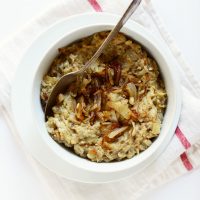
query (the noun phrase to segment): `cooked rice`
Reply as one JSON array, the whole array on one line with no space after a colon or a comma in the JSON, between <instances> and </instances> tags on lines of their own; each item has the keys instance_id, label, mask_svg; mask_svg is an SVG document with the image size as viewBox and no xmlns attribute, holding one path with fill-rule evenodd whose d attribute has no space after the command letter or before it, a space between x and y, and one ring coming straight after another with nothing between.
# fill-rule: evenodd
<instances>
[{"instance_id":1,"label":"cooked rice","mask_svg":"<svg viewBox=\"0 0 200 200\"><path fill-rule=\"evenodd\" d=\"M147 149L158 136L160 131L167 100L165 88L156 62L141 45L127 37L120 32L112 41L108 47L100 57L97 62L93 64L87 74L82 77L74 84L67 88L65 94L59 94L56 105L52 108L53 112L53 116L49 116L46 123L48 132L55 141L66 146L66 148L71 148L78 155L96 162L109 162L115 160L121 160L132 157ZM59 54L52 63L50 69L43 79L41 86L41 97L42 105L45 106L50 92L61 76L70 72L80 69L92 56L109 33L107 32L99 32L65 47L59 49Z\"/></svg>"}]
</instances>

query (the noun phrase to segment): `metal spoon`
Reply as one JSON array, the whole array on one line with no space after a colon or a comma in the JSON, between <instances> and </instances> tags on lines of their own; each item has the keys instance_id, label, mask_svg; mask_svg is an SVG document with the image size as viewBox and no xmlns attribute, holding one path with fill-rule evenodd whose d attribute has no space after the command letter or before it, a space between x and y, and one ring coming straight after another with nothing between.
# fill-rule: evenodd
<instances>
[{"instance_id":1,"label":"metal spoon","mask_svg":"<svg viewBox=\"0 0 200 200\"><path fill-rule=\"evenodd\" d=\"M45 118L47 121L47 116L51 116L50 115L52 112L52 107L55 105L57 96L61 93L65 91L68 85L77 80L77 76L81 76L98 58L102 53L106 47L107 47L110 42L116 35L120 30L126 22L137 8L141 2L141 0L133 0L121 18L117 24L114 28L109 34L105 40L93 56L84 66L84 67L77 71L69 73L61 77L57 83L54 87L48 99L45 109Z\"/></svg>"}]
</instances>

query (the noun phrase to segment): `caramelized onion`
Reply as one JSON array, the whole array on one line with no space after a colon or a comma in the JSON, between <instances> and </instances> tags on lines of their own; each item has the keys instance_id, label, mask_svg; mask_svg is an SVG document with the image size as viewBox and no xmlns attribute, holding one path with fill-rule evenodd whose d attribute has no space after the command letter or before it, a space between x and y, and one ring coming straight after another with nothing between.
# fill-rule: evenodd
<instances>
[{"instance_id":1,"label":"caramelized onion","mask_svg":"<svg viewBox=\"0 0 200 200\"><path fill-rule=\"evenodd\" d=\"M135 100L137 96L137 91L136 87L134 83L131 82L126 85L126 89L129 95L129 97L134 97Z\"/></svg>"},{"instance_id":2,"label":"caramelized onion","mask_svg":"<svg viewBox=\"0 0 200 200\"><path fill-rule=\"evenodd\" d=\"M117 62L113 62L111 65L111 66L114 70L114 83L115 85L119 85L119 83L121 76L121 65Z\"/></svg>"},{"instance_id":3,"label":"caramelized onion","mask_svg":"<svg viewBox=\"0 0 200 200\"><path fill-rule=\"evenodd\" d=\"M97 111L100 111L101 110L102 98L101 94L101 90L98 90L94 95L94 104L98 105L97 106Z\"/></svg>"},{"instance_id":4,"label":"caramelized onion","mask_svg":"<svg viewBox=\"0 0 200 200\"><path fill-rule=\"evenodd\" d=\"M126 127L117 128L113 130L113 131L108 134L108 137L111 139L116 137L120 135L122 134L120 133L123 133L128 127L129 126L124 126Z\"/></svg>"},{"instance_id":5,"label":"caramelized onion","mask_svg":"<svg viewBox=\"0 0 200 200\"><path fill-rule=\"evenodd\" d=\"M81 121L83 121L84 120L83 111L82 107L80 103L78 103L75 110L76 118Z\"/></svg>"}]
</instances>

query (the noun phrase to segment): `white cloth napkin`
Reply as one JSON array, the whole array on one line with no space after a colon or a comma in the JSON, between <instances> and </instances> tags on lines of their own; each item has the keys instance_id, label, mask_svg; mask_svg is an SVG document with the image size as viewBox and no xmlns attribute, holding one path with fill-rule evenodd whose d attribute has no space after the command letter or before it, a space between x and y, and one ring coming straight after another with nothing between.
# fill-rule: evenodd
<instances>
[{"instance_id":1,"label":"white cloth napkin","mask_svg":"<svg viewBox=\"0 0 200 200\"><path fill-rule=\"evenodd\" d=\"M77 200L85 199L89 200L96 199L116 200L121 199L132 200L137 198L146 192L155 188L200 166L200 128L198 124L198 120L200 111L200 83L195 79L172 38L165 29L160 19L156 13L152 5L150 0L144 0L142 5L132 17L132 19L139 23L154 34L167 48L173 58L177 68L176 70L180 77L183 100L182 110L180 120L172 141L159 158L146 169L136 175L114 183L102 184L86 184L70 181L56 175L42 166L33 158L27 153L26 154L31 166L34 168L36 174L47 189L46 193L49 194L49 199L53 199L60 200L64 199ZM12 121L12 115L10 109L10 87L16 69L19 62L26 50L38 35L44 31L53 24L71 15L86 12L109 12L118 14L122 14L131 1L129 0L67 0L59 0L56 5L48 9L40 16L32 21L25 27L1 45L0 50L0 110L4 115L12 132L16 137L26 153L26 149L23 146Z\"/></svg>"}]
</instances>

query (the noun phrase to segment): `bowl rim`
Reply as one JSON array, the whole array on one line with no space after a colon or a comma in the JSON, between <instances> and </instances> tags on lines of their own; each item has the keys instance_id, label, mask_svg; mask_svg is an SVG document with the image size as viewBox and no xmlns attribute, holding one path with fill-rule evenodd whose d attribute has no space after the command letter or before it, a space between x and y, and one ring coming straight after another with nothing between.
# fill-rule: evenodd
<instances>
[{"instance_id":1,"label":"bowl rim","mask_svg":"<svg viewBox=\"0 0 200 200\"><path fill-rule=\"evenodd\" d=\"M77 167L83 168L86 170L90 170L98 172L102 172L118 171L125 170L144 161L145 160L154 153L164 140L166 137L166 135L162 135L160 134L157 138L152 144L152 145L145 150L139 154L129 159L126 159L121 161L106 163L100 163L92 162L88 159L82 158L78 155L74 153L70 155L73 155L70 158L64 155L69 150L62 148L60 148L59 144L52 139L53 143L50 144L50 143L45 140L49 146L57 155L62 157L68 162ZM45 56L52 50L56 48L54 47L64 39L66 38L70 38L70 37L78 32L82 32L86 29L108 26L112 26L114 25L104 24L99 24L97 25L92 25L80 27L74 30L60 38L56 41L47 49L45 54L38 66L38 69L35 75L37 74L39 70L44 59L49 59ZM125 33L129 29L133 34L138 35L144 40L147 40L151 45L151 47L153 47L159 52L162 57L163 55L158 51L160 50L156 42L154 45L151 40L153 40L151 36L148 32L142 32L145 30L139 29L142 27L136 26L137 30L134 30L129 27L125 27L122 29ZM42 131L42 132L46 131L46 135L49 135L46 129L41 130L41 127L38 126L38 131ZM32 100L33 109L35 106L33 102L35 98L33 92L32 94ZM37 117L36 116L34 117L35 121L35 124L39 124L36 121L37 121ZM70 41L69 44L74 42L75 41ZM87 164L86 165L85 160L87 160ZM76 157L73 160L72 157ZM132 37L132 36L129 35L127 36ZM78 38L80 39L84 38L83 36L82 38ZM162 58L165 60L164 56ZM34 112L33 111L33 115L35 115ZM88 36L90 35L92 34L88 34ZM34 84L33 82L33 86L34 88ZM66 44L62 45L65 46ZM170 69L169 70L171 73ZM172 72L170 75L171 76Z\"/></svg>"},{"instance_id":2,"label":"bowl rim","mask_svg":"<svg viewBox=\"0 0 200 200\"><path fill-rule=\"evenodd\" d=\"M90 169L83 167L85 166L76 165L72 162L69 164L71 164L77 167L85 170L92 171L97 173L116 172L123 171L133 167L133 165L127 165L123 167L116 169L116 168L109 170L104 170L97 168L93 169L95 168ZM178 82L173 75L173 73L170 74L172 75L175 85L174 85L175 87L177 92L176 105L176 110L177 110L175 123L177 124L180 113L180 107L181 101L180 96L180 92L178 92L179 85ZM77 17L75 18L80 17L84 15L100 15L98 16L104 15L108 15L114 18L118 18L120 16L111 14L103 13L99 14L94 13L90 14L86 13L87 14L80 14L69 18ZM128 21L130 22L126 24L135 25L133 27L137 26L141 30L145 32L145 34L149 34L147 30L146 30L138 24L132 21ZM159 47L158 49L162 49L162 46L158 40L156 41L154 37L152 40L157 42L156 43L156 45L160 46ZM151 146L155 145L156 140L148 149L143 152L143 155L146 151L147 152ZM167 144L168 144L171 139L173 135L173 133L170 138L169 140L168 138ZM167 55L169 54L163 50L163 54L165 52L166 56ZM131 161L129 160L134 159L137 157L134 157L126 161ZM74 30L70 32L72 33L77 30L73 29ZM76 29L80 31L80 27ZM58 42L57 40L52 46ZM118 164L124 161L120 161L120 162L116 163ZM73 155L75 156L79 158L78 155ZM173 126L174 131L175 130L175 126ZM98 165L103 163L96 163ZM60 41L62 38L57 39ZM13 106L11 107L14 107L14 103L12 103ZM67 37L66 35L63 37ZM166 147L167 145L165 145L165 149ZM142 155L142 152L141 154L138 156ZM66 161L63 157L62 159L63 159ZM124 27L129 26L127 25ZM66 34L69 35L70 33ZM92 163L91 161L88 162ZM98 23L97 27L99 25ZM92 25L88 26L91 27L91 26ZM84 29L86 28L84 27L83 27ZM40 65L39 63L38 67ZM157 149L153 150L156 151L156 150ZM146 157L143 158L146 159ZM69 162L68 159L67 162ZM109 163L108 163L109 165L111 164ZM58 23L60 23L59 21ZM53 26L55 26L54 24ZM149 157L148 155L147 157ZM50 50L50 47L49 48ZM44 59L44 56L43 57ZM107 166L107 163L106 164Z\"/></svg>"}]
</instances>

